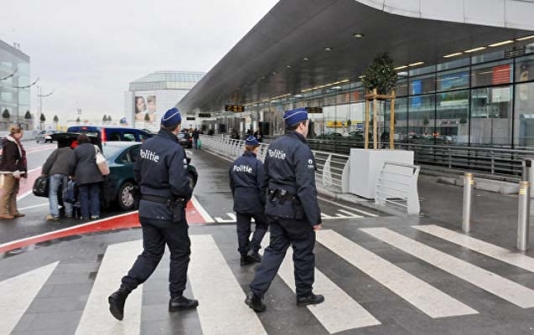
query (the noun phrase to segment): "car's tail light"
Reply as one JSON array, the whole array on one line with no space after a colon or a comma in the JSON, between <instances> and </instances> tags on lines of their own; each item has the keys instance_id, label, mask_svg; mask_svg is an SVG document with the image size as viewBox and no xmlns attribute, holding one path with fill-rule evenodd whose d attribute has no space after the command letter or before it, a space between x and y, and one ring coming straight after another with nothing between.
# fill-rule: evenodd
<instances>
[{"instance_id":1,"label":"car's tail light","mask_svg":"<svg viewBox=\"0 0 534 335\"><path fill-rule=\"evenodd\" d=\"M106 142L106 133L105 128L102 128L101 130L101 134L102 142Z\"/></svg>"}]
</instances>

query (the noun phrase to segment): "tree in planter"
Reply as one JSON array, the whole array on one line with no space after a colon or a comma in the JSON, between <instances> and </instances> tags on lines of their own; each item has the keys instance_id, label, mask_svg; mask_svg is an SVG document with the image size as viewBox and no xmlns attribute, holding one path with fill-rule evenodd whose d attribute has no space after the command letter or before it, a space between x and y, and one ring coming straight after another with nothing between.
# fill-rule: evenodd
<instances>
[{"instance_id":1,"label":"tree in planter","mask_svg":"<svg viewBox=\"0 0 534 335\"><path fill-rule=\"evenodd\" d=\"M77 117L76 122L77 123L79 124L80 122L80 117Z\"/></svg>"},{"instance_id":2,"label":"tree in planter","mask_svg":"<svg viewBox=\"0 0 534 335\"><path fill-rule=\"evenodd\" d=\"M44 114L41 114L40 118L41 128L42 130L44 127L44 125L46 121L46 118Z\"/></svg>"},{"instance_id":3,"label":"tree in planter","mask_svg":"<svg viewBox=\"0 0 534 335\"><path fill-rule=\"evenodd\" d=\"M368 92L366 96L365 133L365 148L367 149L368 145L369 123L369 108L370 100L373 100L373 148L377 150L378 136L377 132L378 112L378 108L377 99L384 100L391 99L390 108L390 133L394 134L394 116L395 94L396 85L398 76L394 68L393 61L387 52L377 56L373 61L366 69L361 82ZM390 149L394 149L393 141L394 137L390 135Z\"/></svg>"},{"instance_id":4,"label":"tree in planter","mask_svg":"<svg viewBox=\"0 0 534 335\"><path fill-rule=\"evenodd\" d=\"M111 115L108 115L107 120L108 123L111 123L112 119Z\"/></svg>"},{"instance_id":5,"label":"tree in planter","mask_svg":"<svg viewBox=\"0 0 534 335\"><path fill-rule=\"evenodd\" d=\"M105 124L107 120L107 116L105 114L102 119L103 124Z\"/></svg>"},{"instance_id":6,"label":"tree in planter","mask_svg":"<svg viewBox=\"0 0 534 335\"><path fill-rule=\"evenodd\" d=\"M424 128L424 132L427 133L427 127L429 123L429 120L427 116L425 116L423 122Z\"/></svg>"},{"instance_id":7,"label":"tree in planter","mask_svg":"<svg viewBox=\"0 0 534 335\"><path fill-rule=\"evenodd\" d=\"M144 119L145 123L148 122L150 123L150 116L147 112L147 115L146 113Z\"/></svg>"},{"instance_id":8,"label":"tree in planter","mask_svg":"<svg viewBox=\"0 0 534 335\"><path fill-rule=\"evenodd\" d=\"M4 109L3 113L2 114L2 118L7 119L5 120L9 120L10 116L9 110L8 109Z\"/></svg>"},{"instance_id":9,"label":"tree in planter","mask_svg":"<svg viewBox=\"0 0 534 335\"><path fill-rule=\"evenodd\" d=\"M57 124L58 122L58 117L56 114L53 119L53 122Z\"/></svg>"},{"instance_id":10,"label":"tree in planter","mask_svg":"<svg viewBox=\"0 0 534 335\"><path fill-rule=\"evenodd\" d=\"M25 114L24 119L28 121L29 122L32 118L32 116L29 110L27 110Z\"/></svg>"}]
</instances>

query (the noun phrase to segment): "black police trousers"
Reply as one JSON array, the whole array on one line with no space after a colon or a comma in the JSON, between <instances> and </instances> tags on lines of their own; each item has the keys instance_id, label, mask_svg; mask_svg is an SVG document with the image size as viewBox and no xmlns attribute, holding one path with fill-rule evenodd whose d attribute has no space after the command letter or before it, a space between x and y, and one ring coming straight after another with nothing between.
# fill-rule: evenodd
<instances>
[{"instance_id":1,"label":"black police trousers","mask_svg":"<svg viewBox=\"0 0 534 335\"><path fill-rule=\"evenodd\" d=\"M122 286L130 290L134 289L148 279L157 267L165 251L165 245L168 245L171 254L170 259L169 289L171 298L182 296L186 286L188 265L190 260L191 246L190 239L188 235L188 225L185 219L179 222L172 222L142 218L141 216L140 221L142 226L143 238L143 252L138 257L133 266L126 276L122 278Z\"/></svg>"},{"instance_id":2,"label":"black police trousers","mask_svg":"<svg viewBox=\"0 0 534 335\"><path fill-rule=\"evenodd\" d=\"M268 229L268 225L267 220L264 214L248 214L236 213L237 224L238 246L238 250L241 255L245 255L250 249L256 252L261 248L261 242ZM253 235L250 241L251 227L251 219L254 218L255 222L256 228Z\"/></svg>"},{"instance_id":3,"label":"black police trousers","mask_svg":"<svg viewBox=\"0 0 534 335\"><path fill-rule=\"evenodd\" d=\"M316 239L316 234L312 227L307 221L299 220L290 220L278 218L267 215L269 225L270 225L270 245L265 249L262 260L250 285L251 290L258 296L262 298L276 275L290 244L293 250L294 271L297 297L305 296L312 292L314 280L315 256L313 252Z\"/></svg>"}]
</instances>

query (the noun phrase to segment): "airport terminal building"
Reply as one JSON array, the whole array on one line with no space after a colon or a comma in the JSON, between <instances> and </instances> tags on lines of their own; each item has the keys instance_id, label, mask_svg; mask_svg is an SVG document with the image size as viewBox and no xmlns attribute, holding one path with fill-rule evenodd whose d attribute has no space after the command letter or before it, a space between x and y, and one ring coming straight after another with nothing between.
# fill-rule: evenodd
<instances>
[{"instance_id":1,"label":"airport terminal building","mask_svg":"<svg viewBox=\"0 0 534 335\"><path fill-rule=\"evenodd\" d=\"M322 114L312 114L314 133L318 135L336 133L347 136L362 129L366 93L360 79L365 69L377 55L386 52L392 57L398 74L395 105L395 139L399 141L421 138L429 144L441 144L443 139L449 144L522 148L534 146L534 22L528 13L534 13L534 1L504 0L456 0L450 1L428 0L409 1L375 0L337 0L311 4L304 0L281 0L179 103L179 107L189 113L210 112L217 116L218 130L229 132L231 128L244 129L262 127L266 135L283 134L282 111L298 107L322 107ZM382 104L380 121L387 126L380 131L389 131L389 102ZM224 112L224 105L244 105L245 113Z\"/></svg>"},{"instance_id":2,"label":"airport terminal building","mask_svg":"<svg viewBox=\"0 0 534 335\"><path fill-rule=\"evenodd\" d=\"M24 117L27 111L30 111L30 88L24 88L30 85L30 57L19 49L17 45L12 46L0 40L0 114L2 114L7 110L10 116L9 119L2 117L0 121L0 130L6 130L9 124L14 124L18 122L24 123ZM26 129L29 129L30 124L27 120Z\"/></svg>"}]
</instances>

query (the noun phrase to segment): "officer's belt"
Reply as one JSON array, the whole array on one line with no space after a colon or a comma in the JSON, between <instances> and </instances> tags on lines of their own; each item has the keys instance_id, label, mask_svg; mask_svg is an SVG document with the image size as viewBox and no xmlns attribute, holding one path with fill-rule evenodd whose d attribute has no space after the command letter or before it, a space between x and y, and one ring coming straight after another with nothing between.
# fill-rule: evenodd
<instances>
[{"instance_id":1,"label":"officer's belt","mask_svg":"<svg viewBox=\"0 0 534 335\"><path fill-rule=\"evenodd\" d=\"M283 193L281 189L269 189L269 197L273 199L281 200L285 201L292 200L296 198L296 195L286 191L282 196L282 192Z\"/></svg>"},{"instance_id":2,"label":"officer's belt","mask_svg":"<svg viewBox=\"0 0 534 335\"><path fill-rule=\"evenodd\" d=\"M144 194L141 195L141 200L143 200L160 203L165 204L167 204L169 200L169 197L164 197L152 195Z\"/></svg>"}]
</instances>

